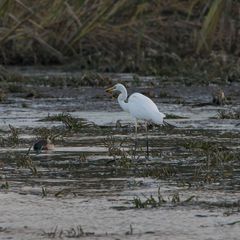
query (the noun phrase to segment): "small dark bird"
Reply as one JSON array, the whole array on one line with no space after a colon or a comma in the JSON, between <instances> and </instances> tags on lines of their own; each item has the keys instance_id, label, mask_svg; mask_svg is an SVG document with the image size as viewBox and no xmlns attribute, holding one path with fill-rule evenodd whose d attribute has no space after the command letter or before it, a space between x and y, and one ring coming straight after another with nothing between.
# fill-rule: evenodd
<instances>
[{"instance_id":1,"label":"small dark bird","mask_svg":"<svg viewBox=\"0 0 240 240\"><path fill-rule=\"evenodd\" d=\"M50 139L48 138L46 139L41 139L39 140L35 143L34 143L33 147L34 151L38 152L39 153L43 150L52 150L54 149L54 145Z\"/></svg>"}]
</instances>

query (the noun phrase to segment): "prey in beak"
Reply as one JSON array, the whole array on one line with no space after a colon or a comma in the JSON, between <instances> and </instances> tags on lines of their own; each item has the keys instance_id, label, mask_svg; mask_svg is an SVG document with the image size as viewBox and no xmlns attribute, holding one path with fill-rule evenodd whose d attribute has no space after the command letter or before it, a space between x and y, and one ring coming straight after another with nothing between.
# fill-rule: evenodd
<instances>
[{"instance_id":1,"label":"prey in beak","mask_svg":"<svg viewBox=\"0 0 240 240\"><path fill-rule=\"evenodd\" d=\"M114 85L113 87L112 87L105 89L105 92L110 93L112 93L115 89Z\"/></svg>"},{"instance_id":2,"label":"prey in beak","mask_svg":"<svg viewBox=\"0 0 240 240\"><path fill-rule=\"evenodd\" d=\"M109 93L110 95L111 93L111 97L114 99L117 98L117 93L113 91L115 91L115 86L114 86L106 89L105 88L105 92Z\"/></svg>"}]
</instances>

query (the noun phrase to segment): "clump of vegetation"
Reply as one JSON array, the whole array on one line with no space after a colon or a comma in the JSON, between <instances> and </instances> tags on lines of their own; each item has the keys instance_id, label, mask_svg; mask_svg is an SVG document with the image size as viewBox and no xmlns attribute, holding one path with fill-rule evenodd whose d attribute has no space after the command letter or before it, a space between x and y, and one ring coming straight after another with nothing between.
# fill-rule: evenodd
<instances>
[{"instance_id":1,"label":"clump of vegetation","mask_svg":"<svg viewBox=\"0 0 240 240\"><path fill-rule=\"evenodd\" d=\"M166 114L166 119L186 119L187 117L177 115L173 114Z\"/></svg>"},{"instance_id":2,"label":"clump of vegetation","mask_svg":"<svg viewBox=\"0 0 240 240\"><path fill-rule=\"evenodd\" d=\"M132 202L135 208L155 208L160 207L164 204L169 203L175 204L182 203L190 202L195 196L192 196L185 200L180 200L180 198L179 193L175 193L170 197L168 197L168 200L165 200L161 194L160 192L160 188L158 188L158 193L157 197L154 198L151 194L150 197L146 197L145 196L146 200L143 200L139 197L135 197Z\"/></svg>"},{"instance_id":3,"label":"clump of vegetation","mask_svg":"<svg viewBox=\"0 0 240 240\"><path fill-rule=\"evenodd\" d=\"M13 126L9 124L10 132L9 136L8 137L8 141L14 145L20 144L19 143L19 130Z\"/></svg>"},{"instance_id":4,"label":"clump of vegetation","mask_svg":"<svg viewBox=\"0 0 240 240\"><path fill-rule=\"evenodd\" d=\"M145 177L150 177L158 179L161 179L173 177L176 175L177 171L177 170L174 166L170 165L165 165L167 166L148 166L142 170L142 171L141 175Z\"/></svg>"},{"instance_id":5,"label":"clump of vegetation","mask_svg":"<svg viewBox=\"0 0 240 240\"><path fill-rule=\"evenodd\" d=\"M50 128L43 127L41 128L37 128L33 130L33 132L37 137L38 138L43 139L47 139L54 140L58 138L61 139L68 133L63 129L58 127L54 127Z\"/></svg>"},{"instance_id":6,"label":"clump of vegetation","mask_svg":"<svg viewBox=\"0 0 240 240\"><path fill-rule=\"evenodd\" d=\"M8 190L9 188L9 184L6 180L6 182L1 184L0 189L3 189Z\"/></svg>"},{"instance_id":7,"label":"clump of vegetation","mask_svg":"<svg viewBox=\"0 0 240 240\"><path fill-rule=\"evenodd\" d=\"M104 139L104 145L108 150L108 154L114 158L108 162L114 162L115 166L128 169L131 168L136 168L141 155L136 147L136 145L134 146L129 146L130 143L125 139L121 140L123 141L118 142L117 139L112 136L108 136L108 137ZM126 148L130 148L128 150L124 149L123 143L127 146Z\"/></svg>"},{"instance_id":8,"label":"clump of vegetation","mask_svg":"<svg viewBox=\"0 0 240 240\"><path fill-rule=\"evenodd\" d=\"M13 126L9 124L10 133L9 133L7 137L0 137L0 146L4 147L7 146L13 147L17 146L20 142L19 135L19 130Z\"/></svg>"},{"instance_id":9,"label":"clump of vegetation","mask_svg":"<svg viewBox=\"0 0 240 240\"><path fill-rule=\"evenodd\" d=\"M44 118L39 121L59 121L63 123L68 130L77 131L81 129L86 127L93 126L93 123L91 123L83 119L76 118L67 113L59 113L61 114L53 115L49 115L45 118Z\"/></svg>"},{"instance_id":10,"label":"clump of vegetation","mask_svg":"<svg viewBox=\"0 0 240 240\"><path fill-rule=\"evenodd\" d=\"M127 157L127 153L122 147L122 146L124 142L125 141L121 141L120 144L113 136L109 136L104 139L104 145L108 150L109 156L113 156L115 160L116 155L117 156Z\"/></svg>"},{"instance_id":11,"label":"clump of vegetation","mask_svg":"<svg viewBox=\"0 0 240 240\"><path fill-rule=\"evenodd\" d=\"M186 1L129 1L123 0L115 1L107 0L103 2L99 1L90 2L86 0L80 1L67 1L61 0L57 1L44 0L34 4L29 0L22 1L2 0L0 4L1 27L0 40L1 47L0 62L8 64L15 64L20 62L24 64L41 63L47 64L52 63L63 63L72 58L81 69L95 69L99 71L118 72L136 71L160 75L177 74L181 73L187 77L184 71L199 72L198 81L208 76L216 79L218 77L235 79L239 74L239 69L231 67L236 65L239 48L238 41L239 37L238 26L238 14L239 2L219 0L209 2L208 0ZM209 65L209 60L214 53L216 61L212 58L211 67L205 68ZM185 66L192 55L191 68ZM205 63L201 64L205 52ZM229 59L228 54L236 55ZM226 70L220 67L226 65ZM213 68L214 64L219 67ZM223 70L224 74L218 73Z\"/></svg>"},{"instance_id":12,"label":"clump of vegetation","mask_svg":"<svg viewBox=\"0 0 240 240\"><path fill-rule=\"evenodd\" d=\"M224 91L221 89L215 89L217 90L213 91L212 96L212 103L216 105L224 105L227 101L226 97L225 96Z\"/></svg>"},{"instance_id":13,"label":"clump of vegetation","mask_svg":"<svg viewBox=\"0 0 240 240\"><path fill-rule=\"evenodd\" d=\"M219 110L217 117L219 119L240 119L240 109L228 109L224 110Z\"/></svg>"},{"instance_id":14,"label":"clump of vegetation","mask_svg":"<svg viewBox=\"0 0 240 240\"><path fill-rule=\"evenodd\" d=\"M44 231L43 232L43 236L50 238L77 238L86 237L94 235L94 232L87 232L83 231L82 227L80 225L78 226L69 228L65 230L61 229L59 231L57 226L52 230L48 232Z\"/></svg>"},{"instance_id":15,"label":"clump of vegetation","mask_svg":"<svg viewBox=\"0 0 240 240\"><path fill-rule=\"evenodd\" d=\"M42 198L47 197L47 191L45 187L42 187Z\"/></svg>"},{"instance_id":16,"label":"clump of vegetation","mask_svg":"<svg viewBox=\"0 0 240 240\"><path fill-rule=\"evenodd\" d=\"M12 81L22 80L22 76L11 71L11 72L6 69L6 68L1 65L0 66L0 82L3 84L7 82ZM1 15L1 2L0 4L0 17ZM1 43L1 39L0 41Z\"/></svg>"},{"instance_id":17,"label":"clump of vegetation","mask_svg":"<svg viewBox=\"0 0 240 240\"><path fill-rule=\"evenodd\" d=\"M226 177L232 176L234 173L232 163L236 161L239 161L239 154L230 151L224 150L220 150L216 149L213 151L206 151L202 162L198 167L197 165L196 170L193 178L194 178L195 181L202 181L208 183L210 183L223 180Z\"/></svg>"},{"instance_id":18,"label":"clump of vegetation","mask_svg":"<svg viewBox=\"0 0 240 240\"><path fill-rule=\"evenodd\" d=\"M214 150L218 148L218 145L215 143L211 141L195 140L185 140L182 144L182 146L186 148L186 149L193 150L198 150L207 151Z\"/></svg>"},{"instance_id":19,"label":"clump of vegetation","mask_svg":"<svg viewBox=\"0 0 240 240\"><path fill-rule=\"evenodd\" d=\"M20 153L15 156L15 157L18 169L19 168L28 168L31 172L33 175L37 175L37 169L35 165L32 160L31 156L27 153L28 154L22 154Z\"/></svg>"},{"instance_id":20,"label":"clump of vegetation","mask_svg":"<svg viewBox=\"0 0 240 240\"><path fill-rule=\"evenodd\" d=\"M88 86L108 86L113 84L112 79L109 77L102 74L89 71L86 71L81 77L79 81L79 85Z\"/></svg>"},{"instance_id":21,"label":"clump of vegetation","mask_svg":"<svg viewBox=\"0 0 240 240\"><path fill-rule=\"evenodd\" d=\"M6 99L6 95L4 91L1 89L0 90L0 103L4 101Z\"/></svg>"}]
</instances>

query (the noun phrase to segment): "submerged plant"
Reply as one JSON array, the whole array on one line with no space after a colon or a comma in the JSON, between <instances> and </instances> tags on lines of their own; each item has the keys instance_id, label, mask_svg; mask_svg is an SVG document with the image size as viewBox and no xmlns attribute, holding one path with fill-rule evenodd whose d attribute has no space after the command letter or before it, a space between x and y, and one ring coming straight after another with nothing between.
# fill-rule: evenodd
<instances>
[{"instance_id":1,"label":"submerged plant","mask_svg":"<svg viewBox=\"0 0 240 240\"><path fill-rule=\"evenodd\" d=\"M141 174L142 175L145 177L150 177L160 179L168 178L176 176L177 170L174 166L169 165L165 165L163 166L148 166L145 168L143 170Z\"/></svg>"},{"instance_id":2,"label":"submerged plant","mask_svg":"<svg viewBox=\"0 0 240 240\"><path fill-rule=\"evenodd\" d=\"M219 110L217 117L219 119L240 119L240 109L229 109L225 110Z\"/></svg>"},{"instance_id":3,"label":"submerged plant","mask_svg":"<svg viewBox=\"0 0 240 240\"><path fill-rule=\"evenodd\" d=\"M50 139L52 141L57 139L61 139L68 133L63 128L59 127L45 128L47 127L40 127L42 128L38 128L34 129L33 133L38 136L37 137L37 138L44 139Z\"/></svg>"},{"instance_id":4,"label":"submerged plant","mask_svg":"<svg viewBox=\"0 0 240 240\"><path fill-rule=\"evenodd\" d=\"M164 204L169 203L176 204L183 203L187 203L191 201L195 196L191 196L185 200L180 200L180 197L178 192L174 193L172 196L168 197L168 200L165 200L161 194L160 191L160 186L158 189L158 193L157 197L153 197L151 194L150 197L146 197L144 196L146 200L143 200L139 197L134 197L133 202L135 208L155 208L160 207Z\"/></svg>"},{"instance_id":5,"label":"submerged plant","mask_svg":"<svg viewBox=\"0 0 240 240\"><path fill-rule=\"evenodd\" d=\"M19 129L18 129L13 126L9 124L10 133L9 133L7 137L0 137L0 146L9 146L13 147L17 146L20 142L19 135Z\"/></svg>"},{"instance_id":6,"label":"submerged plant","mask_svg":"<svg viewBox=\"0 0 240 240\"><path fill-rule=\"evenodd\" d=\"M17 163L17 167L22 168L27 168L31 171L33 175L36 175L37 173L37 169L30 156L28 155L24 155L26 154L22 155L20 154L18 157Z\"/></svg>"},{"instance_id":7,"label":"submerged plant","mask_svg":"<svg viewBox=\"0 0 240 240\"><path fill-rule=\"evenodd\" d=\"M9 189L9 184L6 180L6 182L1 184L0 189Z\"/></svg>"},{"instance_id":8,"label":"submerged plant","mask_svg":"<svg viewBox=\"0 0 240 240\"><path fill-rule=\"evenodd\" d=\"M8 138L8 141L13 144L16 145L19 143L19 130L11 125L9 123L10 132L11 132Z\"/></svg>"},{"instance_id":9,"label":"submerged plant","mask_svg":"<svg viewBox=\"0 0 240 240\"><path fill-rule=\"evenodd\" d=\"M199 166L196 167L196 170L194 176L194 180L197 181L202 181L208 183L217 182L215 181L220 181L226 177L228 177L227 178L233 174L233 168L232 163L235 161L239 161L239 154L237 154L233 152L225 150L221 150L215 149L215 151L209 151L205 152L205 156L202 162Z\"/></svg>"},{"instance_id":10,"label":"submerged plant","mask_svg":"<svg viewBox=\"0 0 240 240\"><path fill-rule=\"evenodd\" d=\"M70 229L62 229L58 230L58 226L57 226L52 230L48 232L44 231L43 230L43 235L48 237L51 238L77 238L86 237L94 235L94 232L87 232L83 231L82 227L79 224L78 226L69 228Z\"/></svg>"},{"instance_id":11,"label":"submerged plant","mask_svg":"<svg viewBox=\"0 0 240 240\"><path fill-rule=\"evenodd\" d=\"M61 114L53 115L49 115L45 118L41 119L41 121L59 121L63 123L65 125L66 129L73 131L78 131L83 128L91 126L95 125L94 124L87 121L88 120L76 118L71 115L68 113L59 113Z\"/></svg>"}]
</instances>

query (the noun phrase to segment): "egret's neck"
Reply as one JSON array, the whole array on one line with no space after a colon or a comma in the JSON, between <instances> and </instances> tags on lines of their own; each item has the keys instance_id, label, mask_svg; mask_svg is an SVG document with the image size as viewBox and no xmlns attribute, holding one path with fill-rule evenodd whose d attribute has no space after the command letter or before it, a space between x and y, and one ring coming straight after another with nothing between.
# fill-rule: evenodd
<instances>
[{"instance_id":1,"label":"egret's neck","mask_svg":"<svg viewBox=\"0 0 240 240\"><path fill-rule=\"evenodd\" d=\"M123 110L128 112L129 111L128 108L128 103L126 102L127 98L127 92L126 88L122 88L121 91L120 95L118 96L118 100L119 104L122 108Z\"/></svg>"}]
</instances>

